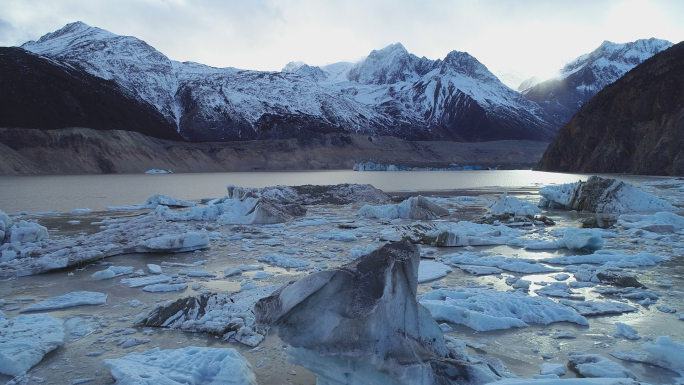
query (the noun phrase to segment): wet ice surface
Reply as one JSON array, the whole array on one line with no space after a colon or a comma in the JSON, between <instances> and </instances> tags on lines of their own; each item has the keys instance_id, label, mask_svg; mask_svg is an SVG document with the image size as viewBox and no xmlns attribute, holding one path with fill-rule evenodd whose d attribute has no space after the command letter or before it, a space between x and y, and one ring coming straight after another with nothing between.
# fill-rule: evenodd
<instances>
[{"instance_id":1,"label":"wet ice surface","mask_svg":"<svg viewBox=\"0 0 684 385\"><path fill-rule=\"evenodd\" d=\"M172 254L128 254L107 258L99 263L64 269L33 276L6 279L0 285L1 310L11 319L33 304L73 292L88 291L107 294L107 304L49 310L51 316L67 320L65 345L47 354L40 363L29 371L29 383L70 383L76 379L93 378L91 383L110 384L115 382L102 360L120 358L132 352L145 352L152 348L175 349L189 346L234 348L251 363L259 384L315 384L312 373L289 363L279 337L271 333L255 348L202 333L185 333L179 330L135 326L136 315L149 313L155 305L206 292L238 291L248 283L259 286L280 285L307 275L310 271L336 267L351 261L362 252L385 244L380 239L383 231L394 226L415 223L408 219L381 220L358 217L361 205L309 206L306 217L282 225L248 226L221 225L190 221L199 230L206 229L221 234L213 236L209 250ZM466 340L471 351L499 357L520 378L532 378L544 363L566 364L571 352L598 354L623 366L642 381L652 383L674 383L676 373L641 363L615 359L611 352L640 351L644 343L654 344L659 336L669 336L673 341L684 342L684 324L677 316L684 311L684 237L680 229L663 234L636 228L613 231L614 238L605 238L604 250L616 250L629 255L647 253L670 258L654 265L613 266L614 272L632 274L652 292L658 293L654 300L647 294L620 292L620 288L578 280L577 275L564 265L539 262L543 259L590 254L566 249L530 250L506 245L432 248L423 245L424 258L450 266L452 271L440 278L419 284L419 297L430 291L467 289L508 291L516 287L522 296L535 297L545 293L569 293L568 297L548 296L550 301L597 302L617 302L637 310L604 316L587 315L588 326L579 323L559 322L546 325L528 322L526 327L487 331L476 331L464 325L448 322L445 335ZM132 219L140 213L87 212L79 214L43 215L21 219L34 219L48 228L51 239L98 232L111 221ZM130 287L121 280L137 278L134 273L107 279L92 278L92 274L108 268L109 264L141 270L152 278L148 263L160 267L162 276L175 277L168 284L187 284L181 291L144 291L142 286ZM486 204L499 196L492 192L471 200L452 198L434 199L437 203L451 211L452 215L441 220L474 220L484 213ZM545 211L556 222L556 226L522 228L522 239L545 241L562 239L562 233L553 236L554 229L580 225L578 220L595 214ZM495 267L452 264L453 254L465 252L478 256L524 259L511 267L511 259ZM614 336L618 322L633 328L642 339L637 340ZM680 185L670 188L655 186L650 189L669 197L683 196ZM227 277L225 272L241 267L263 265L263 270L245 268ZM548 272L527 272L530 266L544 266ZM571 277L560 282L555 277L564 272ZM523 200L536 201L533 196L517 196ZM563 378L577 376L576 372L569 370ZM559 289L558 283L569 285L566 291ZM657 308L676 309L674 314ZM572 334L575 338L553 338ZM12 378L0 375L1 382Z\"/></svg>"}]
</instances>

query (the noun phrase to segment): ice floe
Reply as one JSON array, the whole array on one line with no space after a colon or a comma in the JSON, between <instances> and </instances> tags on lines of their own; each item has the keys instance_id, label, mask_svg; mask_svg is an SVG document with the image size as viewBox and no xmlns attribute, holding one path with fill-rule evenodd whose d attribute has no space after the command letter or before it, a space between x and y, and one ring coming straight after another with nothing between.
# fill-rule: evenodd
<instances>
[{"instance_id":1,"label":"ice floe","mask_svg":"<svg viewBox=\"0 0 684 385\"><path fill-rule=\"evenodd\" d=\"M192 346L174 350L162 350L155 348L142 353L131 353L121 358L104 360L104 365L109 369L117 384L156 385L189 384L197 384L216 385L223 384L246 385L256 385L257 381L250 364L235 349L225 348L208 348Z\"/></svg>"},{"instance_id":2,"label":"ice floe","mask_svg":"<svg viewBox=\"0 0 684 385\"><path fill-rule=\"evenodd\" d=\"M639 229L659 234L672 234L680 230L684 229L684 217L671 212L659 212L652 215L627 214L623 214L618 217L617 224L626 229Z\"/></svg>"},{"instance_id":3,"label":"ice floe","mask_svg":"<svg viewBox=\"0 0 684 385\"><path fill-rule=\"evenodd\" d=\"M628 182L595 176L591 176L586 182L580 182L544 187L538 193L544 198L537 204L541 207L562 208L600 213L624 213L640 211L677 211L678 209L667 202L651 194L646 193Z\"/></svg>"},{"instance_id":4,"label":"ice floe","mask_svg":"<svg viewBox=\"0 0 684 385\"><path fill-rule=\"evenodd\" d=\"M441 263L432 261L421 260L419 265L418 274L418 283L422 283L431 281L439 279L444 277L453 270L450 267Z\"/></svg>"},{"instance_id":5,"label":"ice floe","mask_svg":"<svg viewBox=\"0 0 684 385\"><path fill-rule=\"evenodd\" d=\"M582 376L592 378L627 378L636 379L636 375L617 363L598 354L591 354L576 352L570 352L568 356L569 365L582 375Z\"/></svg>"},{"instance_id":6,"label":"ice floe","mask_svg":"<svg viewBox=\"0 0 684 385\"><path fill-rule=\"evenodd\" d=\"M544 297L531 297L517 291L505 292L487 289L467 289L453 290L437 290L424 294L420 303L427 308L435 319L439 321L446 321L464 325L478 331L484 331L504 329L515 327L526 327L529 323L546 324L565 321L576 323L580 325L588 325L588 320L573 310Z\"/></svg>"},{"instance_id":7,"label":"ice floe","mask_svg":"<svg viewBox=\"0 0 684 385\"><path fill-rule=\"evenodd\" d=\"M134 267L130 266L109 266L107 269L96 272L90 276L97 279L109 279L124 275L131 274L133 271Z\"/></svg>"},{"instance_id":8,"label":"ice floe","mask_svg":"<svg viewBox=\"0 0 684 385\"><path fill-rule=\"evenodd\" d=\"M580 314L585 316L596 315L601 315L618 314L636 311L637 309L629 305L624 303L611 301L609 302L582 301L576 302L565 299L561 299L560 303L576 310Z\"/></svg>"},{"instance_id":9,"label":"ice floe","mask_svg":"<svg viewBox=\"0 0 684 385\"><path fill-rule=\"evenodd\" d=\"M566 374L567 370L567 369L564 364L552 363L543 363L541 366L540 370L540 374L545 375L551 374L555 374L557 376L562 376Z\"/></svg>"},{"instance_id":10,"label":"ice floe","mask_svg":"<svg viewBox=\"0 0 684 385\"><path fill-rule=\"evenodd\" d=\"M207 248L211 245L207 234L195 232L188 232L182 234L164 235L146 240L141 245L144 251L155 252L183 252Z\"/></svg>"},{"instance_id":11,"label":"ice floe","mask_svg":"<svg viewBox=\"0 0 684 385\"><path fill-rule=\"evenodd\" d=\"M449 215L449 211L424 197L419 196L417 197L411 197L398 204L392 204L381 206L375 206L365 205L359 211L359 216L367 218L390 219L403 218L417 220L429 220L436 219L443 216Z\"/></svg>"},{"instance_id":12,"label":"ice floe","mask_svg":"<svg viewBox=\"0 0 684 385\"><path fill-rule=\"evenodd\" d=\"M16 242L21 244L38 242L49 238L49 236L47 228L38 224L38 223L22 220L13 224L6 230L5 239L6 243L14 243Z\"/></svg>"},{"instance_id":13,"label":"ice floe","mask_svg":"<svg viewBox=\"0 0 684 385\"><path fill-rule=\"evenodd\" d=\"M0 373L7 375L16 376L26 371L41 361L45 354L63 345L65 336L62 320L43 313L20 316L10 319L0 319Z\"/></svg>"},{"instance_id":14,"label":"ice floe","mask_svg":"<svg viewBox=\"0 0 684 385\"><path fill-rule=\"evenodd\" d=\"M159 206L182 207L192 207L196 206L196 203L177 199L166 195L158 194L154 194L146 200L146 202L142 204L133 205L129 206L108 206L107 209L112 211L123 210L133 210L150 209L154 209Z\"/></svg>"},{"instance_id":15,"label":"ice floe","mask_svg":"<svg viewBox=\"0 0 684 385\"><path fill-rule=\"evenodd\" d=\"M235 337L241 328L249 328L242 331L239 337L244 341L253 342L257 337L252 335L249 340L250 333L256 325L253 310L255 302L269 295L278 288L274 286L258 286L253 289L232 293L201 294L195 297L186 297L165 305L160 305L138 320L137 323L148 326L159 326L191 332L207 332L221 336L226 340Z\"/></svg>"},{"instance_id":16,"label":"ice floe","mask_svg":"<svg viewBox=\"0 0 684 385\"><path fill-rule=\"evenodd\" d=\"M171 278L165 275L153 275L151 276L142 277L136 278L130 278L122 279L120 282L127 285L132 288L151 285L170 282Z\"/></svg>"},{"instance_id":17,"label":"ice floe","mask_svg":"<svg viewBox=\"0 0 684 385\"><path fill-rule=\"evenodd\" d=\"M532 203L520 201L517 197L508 197L508 190L506 189L502 196L492 203L489 207L491 213L495 215L510 214L517 216L533 216L542 212L540 209Z\"/></svg>"},{"instance_id":18,"label":"ice floe","mask_svg":"<svg viewBox=\"0 0 684 385\"><path fill-rule=\"evenodd\" d=\"M228 186L228 197L238 199L250 192L259 194L280 204L293 203L304 205L333 204L337 205L366 203L373 204L384 203L391 200L385 193L369 184L338 184L336 185L312 185L290 186L275 186L260 188L248 188L231 185Z\"/></svg>"},{"instance_id":19,"label":"ice floe","mask_svg":"<svg viewBox=\"0 0 684 385\"><path fill-rule=\"evenodd\" d=\"M605 242L602 238L599 231L591 229L582 229L571 227L564 230L563 238L557 241L558 247L573 250L601 250Z\"/></svg>"},{"instance_id":20,"label":"ice floe","mask_svg":"<svg viewBox=\"0 0 684 385\"><path fill-rule=\"evenodd\" d=\"M188 251L208 246L208 239L205 234L189 236L185 234L201 234L190 230L189 226L182 223L170 222L157 218L152 214L146 214L127 221L112 224L106 229L100 232L77 237L52 240L45 239L24 248L18 257L10 261L0 263L0 276L18 276L35 274L125 253L152 252L165 252ZM184 241L189 240L201 240L192 247ZM150 239L156 239L147 243Z\"/></svg>"},{"instance_id":21,"label":"ice floe","mask_svg":"<svg viewBox=\"0 0 684 385\"><path fill-rule=\"evenodd\" d=\"M33 304L21 310L20 312L42 311L60 309L85 305L106 305L107 295L100 292L80 291L78 292L72 292L64 295L51 298L49 300Z\"/></svg>"},{"instance_id":22,"label":"ice floe","mask_svg":"<svg viewBox=\"0 0 684 385\"><path fill-rule=\"evenodd\" d=\"M208 206L197 207L185 212L176 212L165 206L158 206L155 210L155 215L166 220L181 221L216 221L221 224L273 224L286 222L305 215L306 210L297 203L280 203L248 190L244 195L234 192L227 197L210 202Z\"/></svg>"},{"instance_id":23,"label":"ice floe","mask_svg":"<svg viewBox=\"0 0 684 385\"><path fill-rule=\"evenodd\" d=\"M661 336L657 338L653 344L649 343L642 344L642 351L632 351L612 352L611 355L619 359L623 360L643 363L657 366L677 372L679 375L684 376L684 344L674 341L668 336Z\"/></svg>"},{"instance_id":24,"label":"ice floe","mask_svg":"<svg viewBox=\"0 0 684 385\"><path fill-rule=\"evenodd\" d=\"M538 263L538 261L533 259L517 258L511 258L500 256L490 255L486 253L475 254L468 252L449 254L442 258L449 263L459 267L464 266L484 266L501 269L513 272L530 274L539 273L556 272L556 269L550 268Z\"/></svg>"},{"instance_id":25,"label":"ice floe","mask_svg":"<svg viewBox=\"0 0 684 385\"><path fill-rule=\"evenodd\" d=\"M620 322L615 322L616 328L614 334L613 332L613 337L618 338L624 338L630 340L638 340L642 338L639 336L637 331L628 325Z\"/></svg>"},{"instance_id":26,"label":"ice floe","mask_svg":"<svg viewBox=\"0 0 684 385\"><path fill-rule=\"evenodd\" d=\"M640 253L631 255L617 250L598 250L592 254L569 256L564 256L542 259L543 262L551 264L569 265L584 264L598 264L602 265L608 263L618 267L630 268L644 266L653 266L661 262L670 260L670 258L665 256L660 256L648 253Z\"/></svg>"},{"instance_id":27,"label":"ice floe","mask_svg":"<svg viewBox=\"0 0 684 385\"><path fill-rule=\"evenodd\" d=\"M497 226L485 224L480 224L464 221L434 224L426 223L418 223L406 226L396 226L393 233L388 240L399 240L403 238L407 239L414 243L423 243L432 246L440 247L463 246L494 245L503 245L524 234L519 230L504 226Z\"/></svg>"},{"instance_id":28,"label":"ice floe","mask_svg":"<svg viewBox=\"0 0 684 385\"><path fill-rule=\"evenodd\" d=\"M143 291L150 292L168 292L181 291L186 289L188 285L186 283L170 284L158 283L156 284L147 285L143 287Z\"/></svg>"}]
</instances>

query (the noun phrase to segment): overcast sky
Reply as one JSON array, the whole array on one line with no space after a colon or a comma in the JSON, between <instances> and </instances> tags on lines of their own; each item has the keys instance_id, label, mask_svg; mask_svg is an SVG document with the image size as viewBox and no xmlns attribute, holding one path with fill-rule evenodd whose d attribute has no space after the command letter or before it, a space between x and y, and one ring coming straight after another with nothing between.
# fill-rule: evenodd
<instances>
[{"instance_id":1,"label":"overcast sky","mask_svg":"<svg viewBox=\"0 0 684 385\"><path fill-rule=\"evenodd\" d=\"M20 45L77 20L123 35L132 35L144 40L172 59L182 61L193 61L218 67L232 67L260 70L279 70L290 61L303 61L315 66L341 61L356 61L374 50L400 41L411 53L433 59L443 58L451 50L468 51L496 74L509 69L527 75L549 75L571 59L595 49L604 40L621 43L643 38L655 37L677 42L684 40L684 1L680 0L542 0L484 0L480 1L414 0L341 0L325 1L303 0L197 0L127 0L107 1L85 0L0 0L0 46Z\"/></svg>"}]
</instances>

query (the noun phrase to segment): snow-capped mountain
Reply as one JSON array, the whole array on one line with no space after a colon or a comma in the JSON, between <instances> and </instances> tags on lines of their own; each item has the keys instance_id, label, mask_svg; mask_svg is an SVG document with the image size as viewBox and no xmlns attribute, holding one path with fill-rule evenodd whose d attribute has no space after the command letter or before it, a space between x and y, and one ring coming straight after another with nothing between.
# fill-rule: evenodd
<instances>
[{"instance_id":1,"label":"snow-capped mountain","mask_svg":"<svg viewBox=\"0 0 684 385\"><path fill-rule=\"evenodd\" d=\"M557 129L567 123L583 104L606 86L614 82L626 73L647 59L673 45L669 41L652 38L638 40L630 43L620 44L605 41L595 50L588 54L583 55L564 66L557 76L532 86L522 92L527 99L539 103L552 119Z\"/></svg>"},{"instance_id":2,"label":"snow-capped mountain","mask_svg":"<svg viewBox=\"0 0 684 385\"><path fill-rule=\"evenodd\" d=\"M443 60L431 60L410 54L400 43L372 52L358 63L337 63L321 67L310 66L300 62L288 64L280 73L211 67L197 63L172 61L145 42L134 37L116 35L107 31L77 22L21 46L26 50L79 67L94 75L117 83L132 95L153 105L190 141L209 141L309 137L331 132L347 132L374 135L392 135L409 139L438 139L476 141L504 139L550 140L553 136L543 110L503 84L474 58L466 53L453 51Z\"/></svg>"}]
</instances>

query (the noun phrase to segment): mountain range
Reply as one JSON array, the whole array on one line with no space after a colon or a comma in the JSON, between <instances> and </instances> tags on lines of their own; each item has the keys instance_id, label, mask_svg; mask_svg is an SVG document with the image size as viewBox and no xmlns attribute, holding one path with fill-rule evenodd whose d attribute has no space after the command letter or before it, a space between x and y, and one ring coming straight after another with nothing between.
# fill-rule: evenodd
<instances>
[{"instance_id":1,"label":"mountain range","mask_svg":"<svg viewBox=\"0 0 684 385\"><path fill-rule=\"evenodd\" d=\"M120 36L80 22L76 22L21 46L24 50L51 60L61 66L85 72L115 85L144 109L153 108L187 141L233 141L267 139L311 138L333 133L349 133L376 136L393 136L409 140L486 141L512 139L551 141L567 114L582 99L574 93L588 94L604 87L635 65L671 44L660 39L639 40L623 51L615 47L628 46L609 43L565 66L561 76L538 84L520 93L506 86L481 63L466 52L451 51L442 59L432 60L411 54L399 43L374 51L357 63L338 63L317 67L300 62L288 64L281 72L252 71L233 68L216 68L192 62L173 61L143 41L132 36Z\"/></svg>"}]
</instances>

